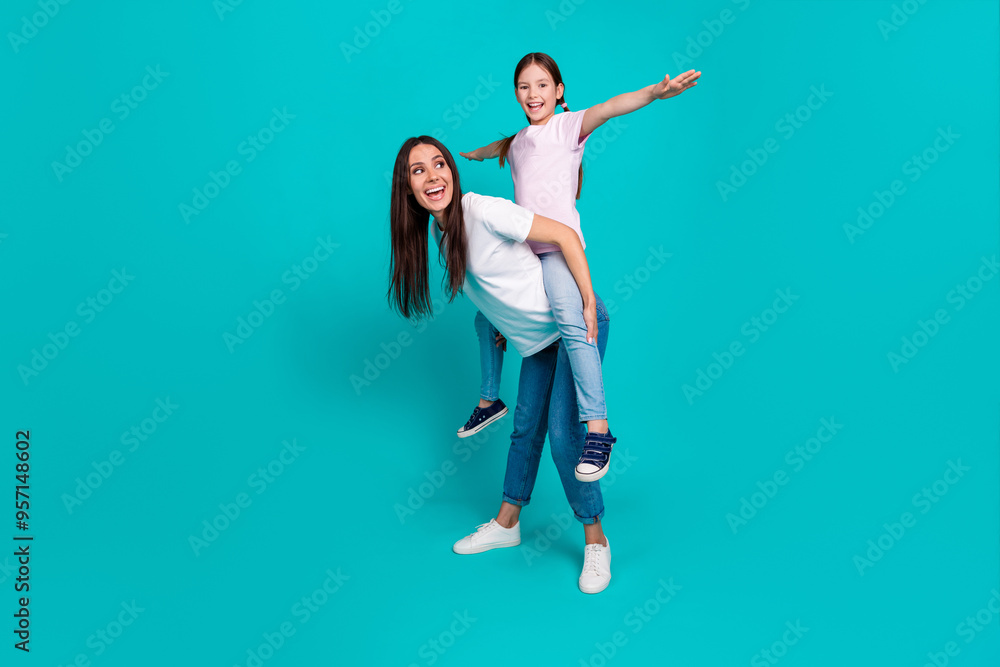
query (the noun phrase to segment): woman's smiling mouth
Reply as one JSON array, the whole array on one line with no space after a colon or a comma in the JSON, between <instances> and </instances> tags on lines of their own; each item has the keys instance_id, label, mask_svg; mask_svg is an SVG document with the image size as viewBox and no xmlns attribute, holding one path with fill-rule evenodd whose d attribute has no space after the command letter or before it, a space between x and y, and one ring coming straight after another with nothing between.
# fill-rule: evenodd
<instances>
[{"instance_id":1,"label":"woman's smiling mouth","mask_svg":"<svg viewBox=\"0 0 1000 667\"><path fill-rule=\"evenodd\" d=\"M432 201L439 201L444 198L445 188L444 184L433 188L428 189L424 191L425 196Z\"/></svg>"}]
</instances>

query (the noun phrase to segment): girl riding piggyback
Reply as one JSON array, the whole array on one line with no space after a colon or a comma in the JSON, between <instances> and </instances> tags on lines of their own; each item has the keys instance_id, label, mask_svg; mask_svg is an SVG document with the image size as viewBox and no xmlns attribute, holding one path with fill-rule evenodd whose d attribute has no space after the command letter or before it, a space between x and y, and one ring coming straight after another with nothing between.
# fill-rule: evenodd
<instances>
[{"instance_id":1,"label":"girl riding piggyback","mask_svg":"<svg viewBox=\"0 0 1000 667\"><path fill-rule=\"evenodd\" d=\"M461 155L471 160L499 158L501 167L509 161L515 192L515 204L571 227L585 245L575 201L580 195L583 151L590 133L610 119L636 110L656 100L672 97L695 85L700 74L693 69L671 80L669 76L638 91L623 94L582 111L570 112L565 100L563 79L555 60L543 53L529 53L518 62L514 74L515 96L529 124L514 135ZM558 246L528 241L543 266L544 287L572 366L580 420L587 423L587 435L575 476L582 481L595 481L606 473L612 446L615 442L608 425L600 355L587 330L596 317L594 304L585 302ZM459 438L471 435L508 412L498 395L505 340L481 313L476 314L476 329L479 337L482 378L480 401L467 424L458 431Z\"/></svg>"}]
</instances>

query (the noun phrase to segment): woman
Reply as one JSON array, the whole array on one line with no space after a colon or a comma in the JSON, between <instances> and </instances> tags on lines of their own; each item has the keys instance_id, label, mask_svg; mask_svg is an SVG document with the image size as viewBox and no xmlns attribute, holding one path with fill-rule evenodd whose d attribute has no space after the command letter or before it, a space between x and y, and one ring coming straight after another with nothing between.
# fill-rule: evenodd
<instances>
[{"instance_id":1,"label":"woman","mask_svg":"<svg viewBox=\"0 0 1000 667\"><path fill-rule=\"evenodd\" d=\"M603 304L593 291L586 259L577 232L554 220L536 215L506 200L461 192L457 168L450 152L434 138L423 136L408 139L400 149L394 166L390 215L392 254L389 300L407 318L431 313L428 285L428 226L430 222L446 264L446 279L451 298L463 291L524 358L501 505L496 517L453 545L455 553L471 554L520 544L519 512L530 500L548 425L552 454L569 502L577 519L585 526L585 559L578 586L586 593L600 593L610 582L610 550L600 522L605 511L598 481L586 483L577 480L573 470L581 458L586 430L579 420L573 376L565 349L558 344L559 333L544 291L540 262L525 242L530 240L559 246L578 285L588 336L596 339L602 358L606 346L608 318ZM596 466L605 467L615 439L609 435L602 441L588 442L582 457Z\"/></svg>"}]
</instances>

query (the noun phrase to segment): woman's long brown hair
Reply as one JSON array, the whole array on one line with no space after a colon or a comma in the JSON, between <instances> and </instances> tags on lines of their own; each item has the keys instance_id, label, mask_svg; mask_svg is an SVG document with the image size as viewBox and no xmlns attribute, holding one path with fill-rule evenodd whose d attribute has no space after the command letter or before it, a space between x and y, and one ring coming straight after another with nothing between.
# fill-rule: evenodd
<instances>
[{"instance_id":1,"label":"woman's long brown hair","mask_svg":"<svg viewBox=\"0 0 1000 667\"><path fill-rule=\"evenodd\" d=\"M528 65L535 64L547 71L552 78L554 86L564 85L558 65L549 55L539 52L534 52L526 55L518 62L514 74L514 86L516 90L520 74ZM504 167L511 143L515 135L503 138L499 147L499 163L500 169ZM579 169L578 188L575 199L580 199L583 179L583 168L582 163ZM565 111L570 111L565 102L564 95L556 100L556 104L561 105Z\"/></svg>"},{"instance_id":2,"label":"woman's long brown hair","mask_svg":"<svg viewBox=\"0 0 1000 667\"><path fill-rule=\"evenodd\" d=\"M433 145L438 149L452 173L452 200L445 212L445 220L439 257L443 257L446 271L443 281L451 301L461 292L465 277L467 250L467 240L461 200L462 194L457 166L451 153L437 140L429 136L418 136L405 140L397 155L393 171L390 210L391 253L390 272L390 284L387 296L390 306L395 308L406 318L415 319L432 314L433 308L428 286L428 228L432 221L431 214L418 203L409 186L409 154L414 147L423 144Z\"/></svg>"}]
</instances>

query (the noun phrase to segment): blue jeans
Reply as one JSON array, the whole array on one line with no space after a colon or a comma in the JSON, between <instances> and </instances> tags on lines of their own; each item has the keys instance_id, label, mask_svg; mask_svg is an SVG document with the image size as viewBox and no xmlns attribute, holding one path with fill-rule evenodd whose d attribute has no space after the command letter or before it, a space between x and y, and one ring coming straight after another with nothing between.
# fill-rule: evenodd
<instances>
[{"instance_id":1,"label":"blue jeans","mask_svg":"<svg viewBox=\"0 0 1000 667\"><path fill-rule=\"evenodd\" d=\"M580 420L585 421L607 418L607 413L601 364L603 355L594 344L587 342L587 331L583 316L583 305L578 286L561 252L550 252L537 255L542 265L544 287L565 347L570 359ZM494 344L497 331L484 315L477 311L475 325L479 340L481 368L481 383L480 398L490 401L497 401L504 352Z\"/></svg>"},{"instance_id":2,"label":"blue jeans","mask_svg":"<svg viewBox=\"0 0 1000 667\"><path fill-rule=\"evenodd\" d=\"M498 401L498 396L503 359L503 350L496 346L496 336L498 332L483 314L477 310L475 318L475 327L479 340L482 379L481 383L480 398L489 401Z\"/></svg>"},{"instance_id":3,"label":"blue jeans","mask_svg":"<svg viewBox=\"0 0 1000 667\"><path fill-rule=\"evenodd\" d=\"M503 501L520 506L528 504L537 474L547 429L553 458L568 501L577 519L587 525L604 516L604 505L599 482L584 483L577 480L574 471L582 452L586 430L579 417L572 371L566 345L558 341L534 355L524 358L522 362L514 421L503 489ZM603 301L597 297L598 336L596 348L603 359L607 341L609 320Z\"/></svg>"},{"instance_id":4,"label":"blue jeans","mask_svg":"<svg viewBox=\"0 0 1000 667\"><path fill-rule=\"evenodd\" d=\"M566 262L562 252L550 252L537 255L542 265L544 287L565 348L569 356L575 387L580 421L607 419L607 413L601 364L603 355L594 344L587 342L587 330L583 315L583 303L579 288Z\"/></svg>"}]
</instances>

